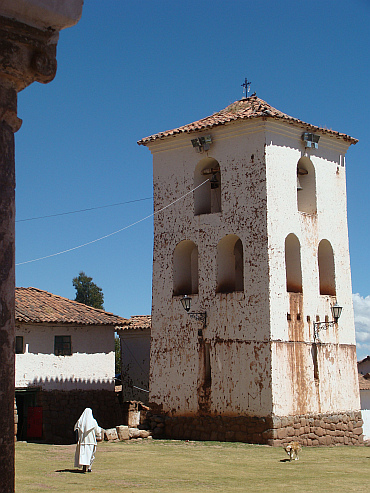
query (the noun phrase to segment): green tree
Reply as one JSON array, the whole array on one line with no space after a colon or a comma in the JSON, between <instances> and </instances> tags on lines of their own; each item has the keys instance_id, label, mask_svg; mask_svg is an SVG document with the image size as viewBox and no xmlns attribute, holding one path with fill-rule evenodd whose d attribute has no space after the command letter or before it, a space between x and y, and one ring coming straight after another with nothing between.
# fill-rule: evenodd
<instances>
[{"instance_id":1,"label":"green tree","mask_svg":"<svg viewBox=\"0 0 370 493\"><path fill-rule=\"evenodd\" d=\"M73 285L76 290L76 296L75 301L79 302L92 307L100 309L104 309L103 302L104 304L104 296L101 288L92 282L92 277L88 277L82 270L77 277L73 278Z\"/></svg>"}]
</instances>

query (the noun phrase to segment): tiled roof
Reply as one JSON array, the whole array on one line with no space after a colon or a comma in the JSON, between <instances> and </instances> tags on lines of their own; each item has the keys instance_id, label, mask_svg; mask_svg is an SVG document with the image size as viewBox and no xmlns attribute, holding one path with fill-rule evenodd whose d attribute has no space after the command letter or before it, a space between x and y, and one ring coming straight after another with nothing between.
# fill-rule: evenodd
<instances>
[{"instance_id":1,"label":"tiled roof","mask_svg":"<svg viewBox=\"0 0 370 493\"><path fill-rule=\"evenodd\" d=\"M370 374L368 373L365 375L358 374L359 382L359 386L360 390L370 390Z\"/></svg>"},{"instance_id":2,"label":"tiled roof","mask_svg":"<svg viewBox=\"0 0 370 493\"><path fill-rule=\"evenodd\" d=\"M359 363L357 363L358 365L363 363L367 361L370 361L370 357L369 355L367 356L363 359L357 362Z\"/></svg>"},{"instance_id":3,"label":"tiled roof","mask_svg":"<svg viewBox=\"0 0 370 493\"><path fill-rule=\"evenodd\" d=\"M295 123L300 125L304 125L305 129L315 132L319 132L336 136L348 140L351 144L355 144L359 141L345 134L312 125L290 116L276 109L261 99L254 96L252 96L235 102L231 104L224 109L212 115L192 123L182 126L178 128L158 133L144 138L137 142L140 145L146 145L153 141L178 134L207 130L220 125L224 125L237 120L241 120L258 118L283 120L289 123Z\"/></svg>"},{"instance_id":4,"label":"tiled roof","mask_svg":"<svg viewBox=\"0 0 370 493\"><path fill-rule=\"evenodd\" d=\"M15 317L17 322L34 323L71 323L85 325L97 325L120 326L128 320L112 314L103 310L96 309L80 303L50 293L36 288L22 288L18 287L15 291Z\"/></svg>"},{"instance_id":5,"label":"tiled roof","mask_svg":"<svg viewBox=\"0 0 370 493\"><path fill-rule=\"evenodd\" d=\"M120 327L121 330L130 329L146 329L151 328L151 316L149 315L144 315L142 316L133 316L128 320L121 326Z\"/></svg>"}]
</instances>

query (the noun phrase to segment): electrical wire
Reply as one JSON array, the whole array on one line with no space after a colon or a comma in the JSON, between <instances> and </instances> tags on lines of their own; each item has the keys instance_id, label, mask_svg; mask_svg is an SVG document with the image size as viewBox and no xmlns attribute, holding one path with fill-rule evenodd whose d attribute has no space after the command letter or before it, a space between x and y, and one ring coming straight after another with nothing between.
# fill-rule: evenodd
<instances>
[{"instance_id":1,"label":"electrical wire","mask_svg":"<svg viewBox=\"0 0 370 493\"><path fill-rule=\"evenodd\" d=\"M99 206L95 207L72 211L48 215L29 218L16 220L15 222L23 222L48 218L66 215L79 213L89 211L106 208L133 203L146 200L150 200L154 198L152 197L148 197L146 198L136 199L134 200L118 203L103 206Z\"/></svg>"},{"instance_id":2,"label":"electrical wire","mask_svg":"<svg viewBox=\"0 0 370 493\"><path fill-rule=\"evenodd\" d=\"M17 263L14 265L18 266L39 261L67 253L84 247L102 240L117 234L138 224L162 212L195 191L209 181L208 179L193 189L177 199L172 202L161 209L131 224L111 233L96 239L80 245L52 254L31 260L26 261Z\"/></svg>"}]
</instances>

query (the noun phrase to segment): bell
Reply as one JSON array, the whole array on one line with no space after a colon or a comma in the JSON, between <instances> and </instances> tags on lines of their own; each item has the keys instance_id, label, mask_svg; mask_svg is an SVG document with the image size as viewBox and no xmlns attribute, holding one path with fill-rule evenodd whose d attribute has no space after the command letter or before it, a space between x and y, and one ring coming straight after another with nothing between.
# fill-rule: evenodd
<instances>
[{"instance_id":1,"label":"bell","mask_svg":"<svg viewBox=\"0 0 370 493\"><path fill-rule=\"evenodd\" d=\"M301 186L298 175L297 176L297 191L303 190L303 188Z\"/></svg>"}]
</instances>

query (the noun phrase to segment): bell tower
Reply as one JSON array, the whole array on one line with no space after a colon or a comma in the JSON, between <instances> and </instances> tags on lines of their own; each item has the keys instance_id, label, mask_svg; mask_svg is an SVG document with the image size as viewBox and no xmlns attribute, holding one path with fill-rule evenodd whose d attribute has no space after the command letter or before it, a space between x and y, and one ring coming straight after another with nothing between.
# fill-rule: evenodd
<instances>
[{"instance_id":1,"label":"bell tower","mask_svg":"<svg viewBox=\"0 0 370 493\"><path fill-rule=\"evenodd\" d=\"M345 152L357 140L338 132L317 127L289 116L254 95L234 103L217 113L191 124L142 139L139 144L147 146L153 154L154 196L154 243L150 399L167 414L166 435L172 438L241 441L277 445L296 440L305 445L362 443L362 428L358 386L346 209Z\"/></svg>"}]
</instances>

